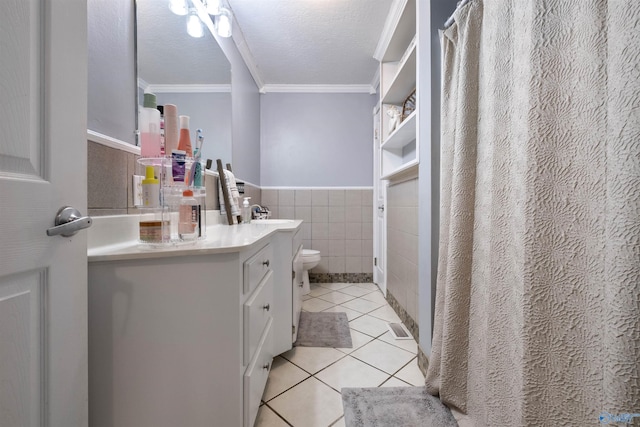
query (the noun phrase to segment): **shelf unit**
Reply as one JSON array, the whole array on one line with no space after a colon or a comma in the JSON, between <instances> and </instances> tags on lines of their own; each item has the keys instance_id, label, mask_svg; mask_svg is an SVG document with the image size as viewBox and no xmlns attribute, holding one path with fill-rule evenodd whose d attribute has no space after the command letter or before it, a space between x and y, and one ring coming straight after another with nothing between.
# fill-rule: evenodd
<instances>
[{"instance_id":1,"label":"shelf unit","mask_svg":"<svg viewBox=\"0 0 640 427\"><path fill-rule=\"evenodd\" d=\"M159 200L157 206L147 207L138 204L136 207L140 213L140 227L141 233L139 243L154 246L173 245L193 242L205 238L206 227L205 200L206 193L204 185L204 166L201 162L202 180L202 186L187 186L184 181L173 181L172 176L172 157L156 157L152 158L137 158L138 174L144 176L146 167L153 167L155 175L159 181ZM193 192L193 197L197 202L198 209L197 218L198 225L196 239L184 240L179 229L179 215L180 203L183 196L183 191L188 189ZM186 180L195 163L193 158L185 158L184 163ZM143 238L142 232L143 228L147 230L146 238Z\"/></svg>"},{"instance_id":2,"label":"shelf unit","mask_svg":"<svg viewBox=\"0 0 640 427\"><path fill-rule=\"evenodd\" d=\"M395 24L392 28L390 38L381 60L380 67L380 101L382 141L380 148L380 179L387 180L395 180L405 176L417 170L419 159L418 145L416 145L418 101L416 99L416 109L391 131L390 128L388 110L395 108L402 111L402 105L409 95L416 89L417 77L416 0L406 0Z\"/></svg>"}]
</instances>

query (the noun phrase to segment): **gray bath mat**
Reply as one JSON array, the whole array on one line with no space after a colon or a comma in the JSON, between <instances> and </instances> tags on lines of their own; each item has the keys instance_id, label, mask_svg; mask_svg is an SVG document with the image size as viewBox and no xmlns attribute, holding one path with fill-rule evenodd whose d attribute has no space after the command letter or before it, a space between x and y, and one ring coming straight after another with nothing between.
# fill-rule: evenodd
<instances>
[{"instance_id":1,"label":"gray bath mat","mask_svg":"<svg viewBox=\"0 0 640 427\"><path fill-rule=\"evenodd\" d=\"M457 427L458 424L448 408L441 403L439 399L428 394L425 387L383 387L379 388L341 388L344 411L344 418L346 427L390 427L409 426L432 427Z\"/></svg>"},{"instance_id":2,"label":"gray bath mat","mask_svg":"<svg viewBox=\"0 0 640 427\"><path fill-rule=\"evenodd\" d=\"M352 348L352 342L348 320L346 313L342 312L333 313L315 312L301 312L299 322L297 340L293 346L318 347Z\"/></svg>"}]
</instances>

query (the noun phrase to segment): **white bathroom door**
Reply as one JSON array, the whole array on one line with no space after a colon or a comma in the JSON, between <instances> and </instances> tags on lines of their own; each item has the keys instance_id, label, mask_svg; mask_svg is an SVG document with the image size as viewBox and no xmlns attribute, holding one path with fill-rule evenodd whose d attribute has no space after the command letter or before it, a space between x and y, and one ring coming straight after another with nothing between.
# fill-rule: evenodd
<instances>
[{"instance_id":1,"label":"white bathroom door","mask_svg":"<svg viewBox=\"0 0 640 427\"><path fill-rule=\"evenodd\" d=\"M87 194L86 112L87 108L87 31L86 0L1 0L0 6L0 186L0 427L30 426L72 427L87 426L87 231L81 231L73 237L47 236L46 230L54 225L54 217L61 206L70 205L86 214Z\"/></svg>"},{"instance_id":2,"label":"white bathroom door","mask_svg":"<svg viewBox=\"0 0 640 427\"><path fill-rule=\"evenodd\" d=\"M387 236L386 229L386 216L385 207L386 201L387 181L380 179L381 175L380 145L381 143L381 129L380 108L374 109L374 168L373 215L374 220L373 243L374 247L373 272L373 279L386 297L386 240Z\"/></svg>"}]
</instances>

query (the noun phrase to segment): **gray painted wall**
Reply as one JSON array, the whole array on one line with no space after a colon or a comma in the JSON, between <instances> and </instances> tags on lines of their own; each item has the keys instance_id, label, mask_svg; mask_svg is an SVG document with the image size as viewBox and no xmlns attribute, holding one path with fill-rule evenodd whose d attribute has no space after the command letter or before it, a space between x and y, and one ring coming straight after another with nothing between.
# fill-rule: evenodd
<instances>
[{"instance_id":1,"label":"gray painted wall","mask_svg":"<svg viewBox=\"0 0 640 427\"><path fill-rule=\"evenodd\" d=\"M134 144L136 124L136 99L137 83L135 77L134 23L134 0L89 0L87 5L88 27L88 129Z\"/></svg>"},{"instance_id":2,"label":"gray painted wall","mask_svg":"<svg viewBox=\"0 0 640 427\"><path fill-rule=\"evenodd\" d=\"M372 110L377 100L376 96L365 94L311 94L289 93L269 93L261 96L261 126L262 132L261 155L261 186L317 187L373 186L373 139Z\"/></svg>"},{"instance_id":3,"label":"gray painted wall","mask_svg":"<svg viewBox=\"0 0 640 427\"><path fill-rule=\"evenodd\" d=\"M134 144L135 119L137 112L137 84L135 76L135 51L134 46L135 20L133 0L88 0L88 47L89 51L88 82L88 128L111 137ZM229 59L232 70L232 131L233 147L230 154L224 154L225 163L231 161L236 176L254 184L260 184L260 98L258 89L232 39L225 39L214 36ZM215 143L215 135L206 135L206 144ZM89 165L90 172L93 165Z\"/></svg>"},{"instance_id":4,"label":"gray painted wall","mask_svg":"<svg viewBox=\"0 0 640 427\"><path fill-rule=\"evenodd\" d=\"M418 86L418 100L429 100L420 104L420 113L418 125L418 138L420 142L419 189L419 299L418 306L419 316L420 346L426 354L430 354L432 337L433 315L437 274L439 230L440 142L440 83L441 73L439 31L456 8L456 0L432 0L428 2L417 2L418 14L418 67L419 71Z\"/></svg>"},{"instance_id":5,"label":"gray painted wall","mask_svg":"<svg viewBox=\"0 0 640 427\"><path fill-rule=\"evenodd\" d=\"M176 105L178 109L178 114L189 116L193 147L195 148L195 129L202 128L205 139L201 158L215 160L220 157L224 164L232 161L232 124L231 93L157 93L157 100L159 105L170 103Z\"/></svg>"}]
</instances>

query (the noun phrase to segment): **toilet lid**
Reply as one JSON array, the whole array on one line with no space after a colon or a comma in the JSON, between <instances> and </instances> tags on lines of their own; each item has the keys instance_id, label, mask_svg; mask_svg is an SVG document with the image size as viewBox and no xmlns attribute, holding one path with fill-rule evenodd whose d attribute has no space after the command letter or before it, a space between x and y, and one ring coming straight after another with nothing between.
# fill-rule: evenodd
<instances>
[{"instance_id":1,"label":"toilet lid","mask_svg":"<svg viewBox=\"0 0 640 427\"><path fill-rule=\"evenodd\" d=\"M302 256L305 257L317 256L320 255L320 251L316 250L307 249L303 249L302 252Z\"/></svg>"}]
</instances>

